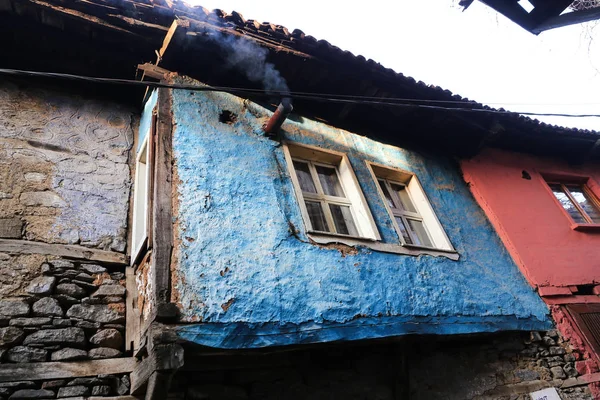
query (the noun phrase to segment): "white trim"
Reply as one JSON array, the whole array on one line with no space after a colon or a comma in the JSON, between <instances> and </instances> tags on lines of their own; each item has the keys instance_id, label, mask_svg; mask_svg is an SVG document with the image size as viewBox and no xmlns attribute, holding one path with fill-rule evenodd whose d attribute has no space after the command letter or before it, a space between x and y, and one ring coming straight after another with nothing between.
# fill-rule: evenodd
<instances>
[{"instance_id":1,"label":"white trim","mask_svg":"<svg viewBox=\"0 0 600 400\"><path fill-rule=\"evenodd\" d=\"M147 148L149 133L143 141L136 156L136 167L134 183L133 208L132 235L132 240L131 265L133 265L138 257L141 250L146 246L147 238L147 230L149 195L148 191L149 187L150 173L150 162L149 157L150 153ZM145 157L143 163L141 157Z\"/></svg>"}]
</instances>

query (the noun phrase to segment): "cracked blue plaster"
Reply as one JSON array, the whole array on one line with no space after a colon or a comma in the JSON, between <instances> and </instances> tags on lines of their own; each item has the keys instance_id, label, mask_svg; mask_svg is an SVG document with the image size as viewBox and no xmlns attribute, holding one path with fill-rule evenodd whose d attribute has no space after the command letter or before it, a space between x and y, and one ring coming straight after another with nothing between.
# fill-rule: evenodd
<instances>
[{"instance_id":1,"label":"cracked blue plaster","mask_svg":"<svg viewBox=\"0 0 600 400\"><path fill-rule=\"evenodd\" d=\"M283 127L283 136L287 140L347 153L384 243L398 243L398 238L386 209L378 194L365 160L414 172L418 177L447 235L460 256L459 260L423 255L419 257L378 252L361 246L356 255L347 255L309 243L280 144L261 135L264 120L251 113L241 99L227 94L177 90L173 92L175 166L178 176L178 223L177 270L173 283L185 325L178 329L180 337L204 345L229 348L246 348L299 343L365 339L407 334L449 334L519 330L543 330L551 327L547 308L526 282L470 193L454 161L397 148L307 119L287 120ZM223 109L237 114L234 124L220 123L218 117Z\"/></svg>"}]
</instances>

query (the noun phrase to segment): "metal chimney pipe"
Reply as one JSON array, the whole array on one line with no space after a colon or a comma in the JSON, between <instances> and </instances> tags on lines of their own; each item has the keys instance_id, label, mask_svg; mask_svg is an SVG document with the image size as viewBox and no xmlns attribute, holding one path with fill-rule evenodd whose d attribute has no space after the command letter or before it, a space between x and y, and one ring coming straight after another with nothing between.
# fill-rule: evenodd
<instances>
[{"instance_id":1,"label":"metal chimney pipe","mask_svg":"<svg viewBox=\"0 0 600 400\"><path fill-rule=\"evenodd\" d=\"M281 126L293 109L291 98L284 97L279 105L271 117L263 127L264 132L269 135L274 135L279 130Z\"/></svg>"}]
</instances>

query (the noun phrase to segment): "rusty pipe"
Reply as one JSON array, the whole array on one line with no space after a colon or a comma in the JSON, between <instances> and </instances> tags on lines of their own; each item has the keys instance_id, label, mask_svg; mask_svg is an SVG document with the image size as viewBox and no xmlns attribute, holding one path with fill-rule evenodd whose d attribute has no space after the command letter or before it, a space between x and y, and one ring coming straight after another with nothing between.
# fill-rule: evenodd
<instances>
[{"instance_id":1,"label":"rusty pipe","mask_svg":"<svg viewBox=\"0 0 600 400\"><path fill-rule=\"evenodd\" d=\"M271 117L263 127L264 132L269 135L272 135L276 133L293 109L291 98L284 97L279 105Z\"/></svg>"}]
</instances>

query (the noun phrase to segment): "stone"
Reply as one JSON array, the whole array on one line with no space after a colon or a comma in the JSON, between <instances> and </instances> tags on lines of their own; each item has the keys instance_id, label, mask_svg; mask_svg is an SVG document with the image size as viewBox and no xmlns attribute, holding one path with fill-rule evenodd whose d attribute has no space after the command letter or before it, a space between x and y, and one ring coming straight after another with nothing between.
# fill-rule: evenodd
<instances>
[{"instance_id":1,"label":"stone","mask_svg":"<svg viewBox=\"0 0 600 400\"><path fill-rule=\"evenodd\" d=\"M89 341L93 344L100 347L107 347L116 349L120 349L123 344L123 338L121 334L118 330L114 329L103 329L91 337Z\"/></svg>"},{"instance_id":2,"label":"stone","mask_svg":"<svg viewBox=\"0 0 600 400\"><path fill-rule=\"evenodd\" d=\"M51 354L51 361L70 361L87 359L87 352L83 350L72 348L66 348L56 351Z\"/></svg>"},{"instance_id":3,"label":"stone","mask_svg":"<svg viewBox=\"0 0 600 400\"><path fill-rule=\"evenodd\" d=\"M537 365L538 367L547 368L549 367L548 361L545 359L539 359L541 360L537 360Z\"/></svg>"},{"instance_id":4,"label":"stone","mask_svg":"<svg viewBox=\"0 0 600 400\"><path fill-rule=\"evenodd\" d=\"M551 367L550 370L554 379L565 379L566 377L566 375L562 367L558 366L554 366L556 367Z\"/></svg>"},{"instance_id":5,"label":"stone","mask_svg":"<svg viewBox=\"0 0 600 400\"><path fill-rule=\"evenodd\" d=\"M537 342L542 341L542 337L539 332L535 331L531 331L533 332L530 332L530 341L533 342Z\"/></svg>"},{"instance_id":6,"label":"stone","mask_svg":"<svg viewBox=\"0 0 600 400\"><path fill-rule=\"evenodd\" d=\"M0 388L9 388L13 390L35 388L36 386L35 382L31 381L14 381L12 382L0 382Z\"/></svg>"},{"instance_id":7,"label":"stone","mask_svg":"<svg viewBox=\"0 0 600 400\"><path fill-rule=\"evenodd\" d=\"M58 344L69 346L72 345L77 347L85 345L85 336L84 331L80 328L71 327L67 328L43 330L35 332L25 338L24 344L28 344L33 343L49 345Z\"/></svg>"},{"instance_id":8,"label":"stone","mask_svg":"<svg viewBox=\"0 0 600 400\"><path fill-rule=\"evenodd\" d=\"M41 183L47 178L47 174L36 172L29 172L24 174L24 176L25 180L30 182Z\"/></svg>"},{"instance_id":9,"label":"stone","mask_svg":"<svg viewBox=\"0 0 600 400\"><path fill-rule=\"evenodd\" d=\"M536 380L540 379L540 374L537 372L532 370L524 369L520 369L515 371L515 377L516 377L522 381L529 381Z\"/></svg>"},{"instance_id":10,"label":"stone","mask_svg":"<svg viewBox=\"0 0 600 400\"><path fill-rule=\"evenodd\" d=\"M127 375L125 375L121 378L119 386L117 388L117 393L120 395L125 395L129 393L130 385L130 381Z\"/></svg>"},{"instance_id":11,"label":"stone","mask_svg":"<svg viewBox=\"0 0 600 400\"><path fill-rule=\"evenodd\" d=\"M575 377L578 375L577 371L574 366L573 363L569 363L565 365L564 364L563 369L568 376L571 377Z\"/></svg>"},{"instance_id":12,"label":"stone","mask_svg":"<svg viewBox=\"0 0 600 400\"><path fill-rule=\"evenodd\" d=\"M78 273L75 277L76 279L92 283L95 279L94 277L86 273Z\"/></svg>"},{"instance_id":13,"label":"stone","mask_svg":"<svg viewBox=\"0 0 600 400\"><path fill-rule=\"evenodd\" d=\"M108 304L112 303L116 303L123 302L123 297L112 296L108 296L108 297L103 298L103 303Z\"/></svg>"},{"instance_id":14,"label":"stone","mask_svg":"<svg viewBox=\"0 0 600 400\"><path fill-rule=\"evenodd\" d=\"M564 358L565 362L575 362L577 358L576 357L573 353L569 353L571 354L565 354Z\"/></svg>"},{"instance_id":15,"label":"stone","mask_svg":"<svg viewBox=\"0 0 600 400\"><path fill-rule=\"evenodd\" d=\"M106 272L106 268L96 264L81 264L81 269L82 269L91 274L100 274Z\"/></svg>"},{"instance_id":16,"label":"stone","mask_svg":"<svg viewBox=\"0 0 600 400\"><path fill-rule=\"evenodd\" d=\"M55 296L55 297L59 302L62 306L66 306L66 307L70 306L74 304L78 304L79 300L73 297L67 295L59 294Z\"/></svg>"},{"instance_id":17,"label":"stone","mask_svg":"<svg viewBox=\"0 0 600 400\"><path fill-rule=\"evenodd\" d=\"M85 386L68 386L66 387L62 387L58 390L58 394L57 398L73 397L78 396L85 396L89 395L89 389Z\"/></svg>"},{"instance_id":18,"label":"stone","mask_svg":"<svg viewBox=\"0 0 600 400\"><path fill-rule=\"evenodd\" d=\"M56 288L57 293L66 295L72 297L76 298L80 298L85 297L87 293L84 289L77 285L72 283L60 283Z\"/></svg>"},{"instance_id":19,"label":"stone","mask_svg":"<svg viewBox=\"0 0 600 400\"><path fill-rule=\"evenodd\" d=\"M64 380L53 380L51 381L47 381L42 384L42 389L52 389L61 387L65 385L66 381Z\"/></svg>"},{"instance_id":20,"label":"stone","mask_svg":"<svg viewBox=\"0 0 600 400\"><path fill-rule=\"evenodd\" d=\"M41 270L42 274L47 275L51 274L52 272L52 267L47 263L43 263L41 266Z\"/></svg>"},{"instance_id":21,"label":"stone","mask_svg":"<svg viewBox=\"0 0 600 400\"><path fill-rule=\"evenodd\" d=\"M89 358L94 359L102 359L119 357L122 353L118 350L110 348L103 347L99 347L97 348L91 349L88 353Z\"/></svg>"},{"instance_id":22,"label":"stone","mask_svg":"<svg viewBox=\"0 0 600 400\"><path fill-rule=\"evenodd\" d=\"M559 336L558 331L554 329L553 330L549 330L546 335L552 338L558 338Z\"/></svg>"},{"instance_id":23,"label":"stone","mask_svg":"<svg viewBox=\"0 0 600 400\"><path fill-rule=\"evenodd\" d=\"M25 327L38 326L47 325L52 323L52 319L48 317L33 317L31 318L15 318L10 320L10 326L16 326Z\"/></svg>"},{"instance_id":24,"label":"stone","mask_svg":"<svg viewBox=\"0 0 600 400\"><path fill-rule=\"evenodd\" d=\"M102 285L96 292L92 294L92 297L97 297L118 296L124 296L125 294L125 289L123 286L116 284L110 284L106 285Z\"/></svg>"},{"instance_id":25,"label":"stone","mask_svg":"<svg viewBox=\"0 0 600 400\"><path fill-rule=\"evenodd\" d=\"M55 269L74 269L76 265L72 262L67 260L61 259L56 259L49 262L52 264Z\"/></svg>"},{"instance_id":26,"label":"stone","mask_svg":"<svg viewBox=\"0 0 600 400\"><path fill-rule=\"evenodd\" d=\"M29 304L23 299L14 298L12 299L6 299L0 300L0 315L11 317L26 316L29 314Z\"/></svg>"},{"instance_id":27,"label":"stone","mask_svg":"<svg viewBox=\"0 0 600 400\"><path fill-rule=\"evenodd\" d=\"M40 276L31 280L31 281L26 290L29 294L48 295L52 294L52 292L56 283L56 278L53 276Z\"/></svg>"},{"instance_id":28,"label":"stone","mask_svg":"<svg viewBox=\"0 0 600 400\"><path fill-rule=\"evenodd\" d=\"M554 346L549 348L550 355L563 355L566 353L565 349L559 346Z\"/></svg>"},{"instance_id":29,"label":"stone","mask_svg":"<svg viewBox=\"0 0 600 400\"><path fill-rule=\"evenodd\" d=\"M47 355L48 352L46 350L27 347L25 346L17 346L12 348L8 351L6 356L7 360L13 362L17 363L40 362L46 361Z\"/></svg>"},{"instance_id":30,"label":"stone","mask_svg":"<svg viewBox=\"0 0 600 400\"><path fill-rule=\"evenodd\" d=\"M69 382L66 386L79 386L81 385L86 386L90 386L99 385L103 383L103 381L95 377L92 377L88 378L76 378Z\"/></svg>"},{"instance_id":31,"label":"stone","mask_svg":"<svg viewBox=\"0 0 600 400\"><path fill-rule=\"evenodd\" d=\"M54 316L63 317L64 313L59 303L56 299L49 297L44 297L39 300L33 304L33 309L34 315L39 316Z\"/></svg>"},{"instance_id":32,"label":"stone","mask_svg":"<svg viewBox=\"0 0 600 400\"><path fill-rule=\"evenodd\" d=\"M111 391L111 387L106 385L101 385L99 386L94 386L92 389L92 393L91 391L92 396L106 396L110 395Z\"/></svg>"},{"instance_id":33,"label":"stone","mask_svg":"<svg viewBox=\"0 0 600 400\"><path fill-rule=\"evenodd\" d=\"M554 346L556 345L556 341L552 338L548 336L545 336L543 339L544 344L547 346Z\"/></svg>"},{"instance_id":34,"label":"stone","mask_svg":"<svg viewBox=\"0 0 600 400\"><path fill-rule=\"evenodd\" d=\"M83 288L87 290L92 291L97 289L97 286L92 283L87 282L80 280L73 279L72 282Z\"/></svg>"},{"instance_id":35,"label":"stone","mask_svg":"<svg viewBox=\"0 0 600 400\"><path fill-rule=\"evenodd\" d=\"M19 218L0 218L0 238L6 238L19 239L22 237L22 233L23 221Z\"/></svg>"},{"instance_id":36,"label":"stone","mask_svg":"<svg viewBox=\"0 0 600 400\"><path fill-rule=\"evenodd\" d=\"M101 326L101 324L97 322L83 321L78 321L76 325L78 327L85 329L92 329L96 330L100 328Z\"/></svg>"},{"instance_id":37,"label":"stone","mask_svg":"<svg viewBox=\"0 0 600 400\"><path fill-rule=\"evenodd\" d=\"M125 276L125 274L121 272L112 272L114 273L110 273L110 277L115 280L118 281L124 278Z\"/></svg>"},{"instance_id":38,"label":"stone","mask_svg":"<svg viewBox=\"0 0 600 400\"><path fill-rule=\"evenodd\" d=\"M53 326L62 327L68 327L72 326L72 324L71 320L67 319L55 318L52 322Z\"/></svg>"},{"instance_id":39,"label":"stone","mask_svg":"<svg viewBox=\"0 0 600 400\"><path fill-rule=\"evenodd\" d=\"M74 318L76 318L103 323L119 323L125 321L125 317L107 305L83 305L75 304L67 311L67 316Z\"/></svg>"},{"instance_id":40,"label":"stone","mask_svg":"<svg viewBox=\"0 0 600 400\"><path fill-rule=\"evenodd\" d=\"M21 193L20 198L20 203L26 206L40 206L56 208L66 207L67 203L55 193L48 191L39 191L37 192L25 192Z\"/></svg>"},{"instance_id":41,"label":"stone","mask_svg":"<svg viewBox=\"0 0 600 400\"><path fill-rule=\"evenodd\" d=\"M9 398L9 400L21 400L42 399L55 399L55 394L53 391L45 389L21 389L13 393Z\"/></svg>"},{"instance_id":42,"label":"stone","mask_svg":"<svg viewBox=\"0 0 600 400\"><path fill-rule=\"evenodd\" d=\"M10 326L11 327L6 327L0 328L0 346L13 346L21 343L25 337L25 332L19 328Z\"/></svg>"}]
</instances>

